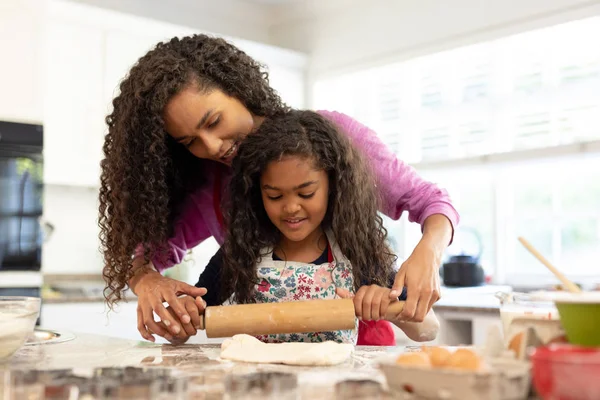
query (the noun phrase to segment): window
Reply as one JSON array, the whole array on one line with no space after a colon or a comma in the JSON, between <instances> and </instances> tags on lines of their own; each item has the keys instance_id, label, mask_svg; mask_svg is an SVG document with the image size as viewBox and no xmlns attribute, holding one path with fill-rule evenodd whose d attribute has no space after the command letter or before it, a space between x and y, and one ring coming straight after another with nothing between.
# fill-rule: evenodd
<instances>
[{"instance_id":1,"label":"window","mask_svg":"<svg viewBox=\"0 0 600 400\"><path fill-rule=\"evenodd\" d=\"M314 108L334 109L348 114L377 131L381 139L403 160L412 164L423 176L447 189L461 214L461 226L474 229L483 242L482 263L487 273L498 283L543 283L556 281L547 270L520 245L516 238L523 235L542 253L575 280L600 277L600 198L600 47L589 37L600 37L600 16L576 21L330 78L316 79L312 96ZM386 219L386 225L400 258L406 258L420 237L420 229L414 224ZM448 252L474 251L461 231Z\"/></svg>"}]
</instances>

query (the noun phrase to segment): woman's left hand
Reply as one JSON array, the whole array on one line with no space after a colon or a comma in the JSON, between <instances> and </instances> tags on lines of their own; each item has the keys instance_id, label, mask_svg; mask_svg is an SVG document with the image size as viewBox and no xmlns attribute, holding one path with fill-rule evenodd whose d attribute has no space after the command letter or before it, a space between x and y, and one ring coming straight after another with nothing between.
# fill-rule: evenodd
<instances>
[{"instance_id":1,"label":"woman's left hand","mask_svg":"<svg viewBox=\"0 0 600 400\"><path fill-rule=\"evenodd\" d=\"M395 278L395 281L390 296L396 297L400 295L404 286L407 288L407 299L402 313L398 318L407 321L422 322L434 303L439 300L440 296L439 260L426 243L420 242L415 248L412 254L401 266Z\"/></svg>"},{"instance_id":2,"label":"woman's left hand","mask_svg":"<svg viewBox=\"0 0 600 400\"><path fill-rule=\"evenodd\" d=\"M405 286L407 291L407 299L403 311L397 318L405 321L422 322L434 303L441 299L439 270L443 254L452 236L452 227L448 219L440 214L434 214L427 218L424 225L424 232L422 238L406 261L401 266L395 278L390 297L398 297Z\"/></svg>"}]
</instances>

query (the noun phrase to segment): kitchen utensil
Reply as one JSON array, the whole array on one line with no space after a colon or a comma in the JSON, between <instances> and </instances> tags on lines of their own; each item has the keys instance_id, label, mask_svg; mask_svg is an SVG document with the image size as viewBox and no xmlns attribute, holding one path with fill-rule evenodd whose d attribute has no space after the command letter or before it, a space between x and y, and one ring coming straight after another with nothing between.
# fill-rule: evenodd
<instances>
[{"instance_id":1,"label":"kitchen utensil","mask_svg":"<svg viewBox=\"0 0 600 400\"><path fill-rule=\"evenodd\" d=\"M69 332L61 332L52 330L40 329L35 329L33 333L29 336L24 346L31 346L45 344L53 344L66 342L75 339L75 335Z\"/></svg>"},{"instance_id":2,"label":"kitchen utensil","mask_svg":"<svg viewBox=\"0 0 600 400\"><path fill-rule=\"evenodd\" d=\"M572 344L584 346L595 346L600 347L600 336L598 329L600 318L600 292L584 292L580 293L560 292L536 292L531 294L535 298L553 301L559 313L561 324L565 330L568 341Z\"/></svg>"},{"instance_id":3,"label":"kitchen utensil","mask_svg":"<svg viewBox=\"0 0 600 400\"><path fill-rule=\"evenodd\" d=\"M332 300L316 300L275 303L248 304L207 307L201 319L200 329L206 330L207 338L229 337L242 333L254 335L318 332L351 329L355 328L355 311L352 299L336 299ZM402 311L404 306L404 301L399 301L391 303L387 311L387 318L393 318Z\"/></svg>"},{"instance_id":4,"label":"kitchen utensil","mask_svg":"<svg viewBox=\"0 0 600 400\"><path fill-rule=\"evenodd\" d=\"M257 372L246 374L230 374L225 377L225 394L224 399L267 400L290 400L297 399L298 383L298 378L296 374L279 372Z\"/></svg>"},{"instance_id":5,"label":"kitchen utensil","mask_svg":"<svg viewBox=\"0 0 600 400\"><path fill-rule=\"evenodd\" d=\"M39 315L41 302L40 298L12 296L2 296L0 299L0 360L8 357L18 350L33 331Z\"/></svg>"},{"instance_id":6,"label":"kitchen utensil","mask_svg":"<svg viewBox=\"0 0 600 400\"><path fill-rule=\"evenodd\" d=\"M339 381L335 386L335 400L348 400L367 399L374 400L383 399L384 391L380 382L368 379L348 379L350 380Z\"/></svg>"},{"instance_id":7,"label":"kitchen utensil","mask_svg":"<svg viewBox=\"0 0 600 400\"><path fill-rule=\"evenodd\" d=\"M587 348L566 344L552 344L550 345L536 348L531 354L533 383L538 394L544 399L569 400L595 400L600 399L600 361L600 349Z\"/></svg>"},{"instance_id":8,"label":"kitchen utensil","mask_svg":"<svg viewBox=\"0 0 600 400\"><path fill-rule=\"evenodd\" d=\"M577 293L581 292L581 289L571 281L554 266L525 239L522 237L517 238L525 248L544 265L562 282L566 289L573 293Z\"/></svg>"}]
</instances>

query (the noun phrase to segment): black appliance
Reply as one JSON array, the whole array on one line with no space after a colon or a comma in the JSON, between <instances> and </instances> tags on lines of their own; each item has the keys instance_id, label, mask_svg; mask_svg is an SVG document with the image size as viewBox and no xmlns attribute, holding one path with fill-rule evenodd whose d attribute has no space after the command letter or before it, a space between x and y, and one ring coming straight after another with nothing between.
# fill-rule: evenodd
<instances>
[{"instance_id":1,"label":"black appliance","mask_svg":"<svg viewBox=\"0 0 600 400\"><path fill-rule=\"evenodd\" d=\"M480 264L481 255L483 250L482 240L479 234L476 230L469 228L460 228L455 234L456 245L450 247L460 247L459 254L450 255L448 259L442 266L440 270L444 286L451 287L466 287L479 286L485 284L485 273L483 268ZM469 241L470 236L471 242L475 242L477 250L465 251L466 245Z\"/></svg>"},{"instance_id":2,"label":"black appliance","mask_svg":"<svg viewBox=\"0 0 600 400\"><path fill-rule=\"evenodd\" d=\"M38 125L4 122L0 121L0 271L14 270L19 271L39 271L41 267L41 255L43 232L39 221L43 211L42 207L43 189L43 128Z\"/></svg>"},{"instance_id":3,"label":"black appliance","mask_svg":"<svg viewBox=\"0 0 600 400\"><path fill-rule=\"evenodd\" d=\"M0 121L0 296L30 296L39 297L43 279L41 272L42 246L44 232L39 222L43 212L43 129L41 125Z\"/></svg>"}]
</instances>

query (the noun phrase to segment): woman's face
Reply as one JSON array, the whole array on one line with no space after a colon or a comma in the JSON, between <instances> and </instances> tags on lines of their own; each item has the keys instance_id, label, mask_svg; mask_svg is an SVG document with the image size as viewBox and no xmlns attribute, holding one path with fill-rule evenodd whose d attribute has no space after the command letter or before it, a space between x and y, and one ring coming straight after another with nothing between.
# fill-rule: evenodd
<instances>
[{"instance_id":1,"label":"woman's face","mask_svg":"<svg viewBox=\"0 0 600 400\"><path fill-rule=\"evenodd\" d=\"M247 135L256 130L264 118L255 116L237 99L226 95L221 90L215 89L206 92L202 92L192 85L184 89L173 97L166 105L164 111L165 128L169 135L188 149L194 155L199 158L212 160L229 165L236 154L239 144Z\"/></svg>"}]
</instances>

